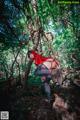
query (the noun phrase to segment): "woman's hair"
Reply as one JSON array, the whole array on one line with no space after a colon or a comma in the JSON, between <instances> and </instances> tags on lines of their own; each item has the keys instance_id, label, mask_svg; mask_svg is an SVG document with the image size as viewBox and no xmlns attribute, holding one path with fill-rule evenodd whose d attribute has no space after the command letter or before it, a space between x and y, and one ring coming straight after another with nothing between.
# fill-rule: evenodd
<instances>
[{"instance_id":1,"label":"woman's hair","mask_svg":"<svg viewBox=\"0 0 80 120\"><path fill-rule=\"evenodd\" d=\"M30 49L27 54L30 59L30 55L32 51Z\"/></svg>"}]
</instances>

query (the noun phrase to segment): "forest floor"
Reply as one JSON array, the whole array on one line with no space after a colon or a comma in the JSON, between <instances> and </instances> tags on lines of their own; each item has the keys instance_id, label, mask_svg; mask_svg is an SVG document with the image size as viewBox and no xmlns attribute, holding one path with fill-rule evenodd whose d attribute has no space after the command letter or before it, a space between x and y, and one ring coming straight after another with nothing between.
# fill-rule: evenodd
<instances>
[{"instance_id":1,"label":"forest floor","mask_svg":"<svg viewBox=\"0 0 80 120\"><path fill-rule=\"evenodd\" d=\"M10 116L10 120L80 120L80 88L76 87L76 86L71 89L66 90L66 89L59 88L58 92L62 93L63 99L67 99L69 101L70 109L67 114L67 112L66 113L67 115L66 116L64 112L59 112L53 109L52 106L55 99L54 98L55 88L52 89L52 98L51 103L45 102L45 97L42 95L41 90L39 86L31 86L26 89L20 88L22 87L17 87L13 89L12 90L10 94L0 92L1 98L0 104L1 108L0 106L0 111L5 111L3 110L9 111Z\"/></svg>"}]
</instances>

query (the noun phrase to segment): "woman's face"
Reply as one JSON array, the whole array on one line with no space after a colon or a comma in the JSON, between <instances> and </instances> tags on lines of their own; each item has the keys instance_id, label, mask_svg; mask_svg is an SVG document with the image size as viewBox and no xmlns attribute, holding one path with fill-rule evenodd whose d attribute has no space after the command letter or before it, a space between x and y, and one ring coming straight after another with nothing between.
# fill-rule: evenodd
<instances>
[{"instance_id":1,"label":"woman's face","mask_svg":"<svg viewBox=\"0 0 80 120\"><path fill-rule=\"evenodd\" d=\"M31 60L32 58L33 60L34 56L31 52L30 57Z\"/></svg>"}]
</instances>

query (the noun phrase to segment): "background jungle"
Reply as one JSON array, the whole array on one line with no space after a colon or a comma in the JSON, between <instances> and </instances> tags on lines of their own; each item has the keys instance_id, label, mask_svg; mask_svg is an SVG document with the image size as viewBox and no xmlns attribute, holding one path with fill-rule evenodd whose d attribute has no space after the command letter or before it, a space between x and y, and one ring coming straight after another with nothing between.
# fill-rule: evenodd
<instances>
[{"instance_id":1,"label":"background jungle","mask_svg":"<svg viewBox=\"0 0 80 120\"><path fill-rule=\"evenodd\" d=\"M59 4L57 0L0 0L0 110L2 111L6 110L10 112L10 119L13 120L48 120L65 119L59 117L56 112L53 111L51 105L46 104L42 101L43 97L40 89L41 83L40 77L35 77L34 73L35 67L35 66L29 59L27 55L28 50L34 49L35 50L37 49L39 53L45 56L49 56L53 54L54 54L59 61L60 61L61 69L66 72L63 75L63 80L68 79L72 81L73 84L76 79L80 80L80 15L79 16L80 10L80 4ZM80 81L79 81L78 81L78 85L69 84L71 85L67 92L64 90L63 94L72 101L72 100L76 102L77 103L73 103L69 105L73 108L75 109L70 114L75 113L77 117L75 120L76 120L80 119L80 111L79 107L80 103L79 94L80 89L79 84L80 86ZM52 95L54 98L53 94L56 90L56 86L52 83L51 84L52 91ZM73 120L69 118L68 118L65 120ZM67 79L66 77L67 74Z\"/></svg>"}]
</instances>

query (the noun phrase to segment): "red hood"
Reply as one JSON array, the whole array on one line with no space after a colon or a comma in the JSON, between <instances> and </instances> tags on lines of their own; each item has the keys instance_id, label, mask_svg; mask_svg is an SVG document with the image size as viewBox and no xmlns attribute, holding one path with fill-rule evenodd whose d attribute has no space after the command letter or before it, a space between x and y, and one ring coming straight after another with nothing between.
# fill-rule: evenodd
<instances>
[{"instance_id":1,"label":"red hood","mask_svg":"<svg viewBox=\"0 0 80 120\"><path fill-rule=\"evenodd\" d=\"M36 65L42 64L43 62L50 58L51 57L45 57L37 53L36 53L33 49L31 53L35 56L34 57L33 59Z\"/></svg>"}]
</instances>

